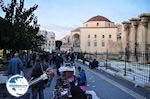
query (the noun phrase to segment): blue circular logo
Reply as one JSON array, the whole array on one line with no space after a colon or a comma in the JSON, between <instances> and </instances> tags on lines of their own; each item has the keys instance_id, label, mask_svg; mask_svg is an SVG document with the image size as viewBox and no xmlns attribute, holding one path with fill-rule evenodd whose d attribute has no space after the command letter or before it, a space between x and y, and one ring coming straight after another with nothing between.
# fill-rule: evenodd
<instances>
[{"instance_id":1,"label":"blue circular logo","mask_svg":"<svg viewBox=\"0 0 150 99\"><path fill-rule=\"evenodd\" d=\"M19 97L23 95L28 91L29 85L29 84L25 77L22 76L17 74L18 75L15 75L9 78L6 84L6 87L9 93L14 96L17 97Z\"/></svg>"}]
</instances>

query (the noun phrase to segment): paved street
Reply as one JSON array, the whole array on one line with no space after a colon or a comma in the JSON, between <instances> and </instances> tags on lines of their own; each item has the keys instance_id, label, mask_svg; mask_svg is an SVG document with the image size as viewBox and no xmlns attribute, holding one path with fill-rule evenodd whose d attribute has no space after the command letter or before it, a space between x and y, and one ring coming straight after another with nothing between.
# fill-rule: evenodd
<instances>
[{"instance_id":1,"label":"paved street","mask_svg":"<svg viewBox=\"0 0 150 99\"><path fill-rule=\"evenodd\" d=\"M97 73L95 73L92 71L84 67L83 67L86 71L87 76L88 80L88 90L94 90L100 99L134 99L132 96L126 93L115 86L110 83L112 82L108 82L104 80L105 78L104 76L104 78L98 75L101 75Z\"/></svg>"},{"instance_id":2,"label":"paved street","mask_svg":"<svg viewBox=\"0 0 150 99\"><path fill-rule=\"evenodd\" d=\"M92 70L87 67L88 66L81 64L83 63L77 62L74 64L77 66L81 66L86 72L88 82L87 86L89 91L94 91L100 99L150 99L150 92L147 91L141 88L135 88L133 84L128 82L129 81L124 80L120 78L114 77L102 71L96 70ZM57 76L55 76L53 80L52 85L48 88L46 88L44 92L45 96L45 99L50 99L52 98L52 94L55 84ZM28 72L29 74L29 71Z\"/></svg>"},{"instance_id":3,"label":"paved street","mask_svg":"<svg viewBox=\"0 0 150 99\"><path fill-rule=\"evenodd\" d=\"M127 92L130 91L117 83L110 79L105 76L101 75L101 74L94 71L88 69L87 67L83 66L82 66L86 71L87 76L88 80L88 90L94 90L100 99L132 99L140 97L139 99L143 98L145 98L137 94L132 92ZM82 64L76 63L77 65L81 65Z\"/></svg>"}]
</instances>

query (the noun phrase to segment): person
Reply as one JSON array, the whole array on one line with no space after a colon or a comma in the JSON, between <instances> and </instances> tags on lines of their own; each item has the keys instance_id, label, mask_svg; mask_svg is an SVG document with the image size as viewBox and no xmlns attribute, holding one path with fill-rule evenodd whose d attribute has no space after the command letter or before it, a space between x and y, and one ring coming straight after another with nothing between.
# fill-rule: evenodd
<instances>
[{"instance_id":1,"label":"person","mask_svg":"<svg viewBox=\"0 0 150 99\"><path fill-rule=\"evenodd\" d=\"M86 58L86 54L83 54L82 58L83 62L83 64L85 64Z\"/></svg>"},{"instance_id":2,"label":"person","mask_svg":"<svg viewBox=\"0 0 150 99\"><path fill-rule=\"evenodd\" d=\"M55 52L53 55L52 53L52 63L55 64L56 56Z\"/></svg>"},{"instance_id":3,"label":"person","mask_svg":"<svg viewBox=\"0 0 150 99\"><path fill-rule=\"evenodd\" d=\"M20 58L19 59L19 54L17 53L16 52L11 60L10 60L8 68L8 73L12 75L19 74L21 74L22 69L23 65L23 64Z\"/></svg>"},{"instance_id":4,"label":"person","mask_svg":"<svg viewBox=\"0 0 150 99\"><path fill-rule=\"evenodd\" d=\"M31 67L34 66L34 65L36 61L37 56L38 57L36 53L33 53L31 56L31 58L29 62L29 64Z\"/></svg>"},{"instance_id":5,"label":"person","mask_svg":"<svg viewBox=\"0 0 150 99\"><path fill-rule=\"evenodd\" d=\"M52 57L53 59L52 54L50 54L49 56L49 60L50 66L52 63Z\"/></svg>"},{"instance_id":6,"label":"person","mask_svg":"<svg viewBox=\"0 0 150 99\"><path fill-rule=\"evenodd\" d=\"M97 60L95 58L91 64L91 69L98 67L98 63L99 64Z\"/></svg>"},{"instance_id":7,"label":"person","mask_svg":"<svg viewBox=\"0 0 150 99\"><path fill-rule=\"evenodd\" d=\"M23 65L26 67L30 67L29 64L30 60L30 56L25 52L24 51L22 59L23 61Z\"/></svg>"},{"instance_id":8,"label":"person","mask_svg":"<svg viewBox=\"0 0 150 99\"><path fill-rule=\"evenodd\" d=\"M74 64L75 57L74 53L71 53L71 60Z\"/></svg>"},{"instance_id":9,"label":"person","mask_svg":"<svg viewBox=\"0 0 150 99\"><path fill-rule=\"evenodd\" d=\"M31 76L32 80L33 80L39 77L43 74L44 70L45 72L46 70L48 67L49 66L45 63L44 59L44 55L37 55L36 58L36 62L33 67L31 74ZM31 86L32 90L32 99L37 99L37 95L39 95L39 99L44 99L44 95L43 90L44 92L45 84L49 81L47 80L42 80L37 83Z\"/></svg>"},{"instance_id":10,"label":"person","mask_svg":"<svg viewBox=\"0 0 150 99\"><path fill-rule=\"evenodd\" d=\"M45 53L44 57L45 59L44 60L48 67L50 67L50 57L49 53Z\"/></svg>"},{"instance_id":11,"label":"person","mask_svg":"<svg viewBox=\"0 0 150 99\"><path fill-rule=\"evenodd\" d=\"M78 70L77 78L79 79L78 83L80 87L83 91L87 91L86 90L87 81L85 72L80 66L77 68Z\"/></svg>"},{"instance_id":12,"label":"person","mask_svg":"<svg viewBox=\"0 0 150 99\"><path fill-rule=\"evenodd\" d=\"M71 59L70 53L66 53L65 58L68 63L69 61L70 63Z\"/></svg>"},{"instance_id":13,"label":"person","mask_svg":"<svg viewBox=\"0 0 150 99\"><path fill-rule=\"evenodd\" d=\"M59 55L61 54L58 54L55 59L55 63L57 71L57 75L60 76L59 67L60 69L61 65L63 65L63 58Z\"/></svg>"},{"instance_id":14,"label":"person","mask_svg":"<svg viewBox=\"0 0 150 99\"><path fill-rule=\"evenodd\" d=\"M61 91L62 93L63 89L66 89L66 86L69 90L68 93L66 97L68 96L68 98L62 98L65 99L86 99L86 93L80 88L78 84L78 80L76 76L74 74L75 71L73 67L69 66L64 66L59 69L59 70L62 74L62 78L57 79L56 88L57 90L58 88L58 92Z\"/></svg>"}]
</instances>

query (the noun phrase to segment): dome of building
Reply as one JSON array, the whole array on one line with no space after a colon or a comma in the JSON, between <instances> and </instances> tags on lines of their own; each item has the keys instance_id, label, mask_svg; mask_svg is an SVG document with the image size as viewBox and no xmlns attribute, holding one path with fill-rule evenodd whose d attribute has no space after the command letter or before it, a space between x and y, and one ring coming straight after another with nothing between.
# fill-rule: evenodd
<instances>
[{"instance_id":1,"label":"dome of building","mask_svg":"<svg viewBox=\"0 0 150 99\"><path fill-rule=\"evenodd\" d=\"M105 17L101 16L97 15L99 16L95 16L89 19L87 22L96 21L101 21L112 22L110 20Z\"/></svg>"}]
</instances>

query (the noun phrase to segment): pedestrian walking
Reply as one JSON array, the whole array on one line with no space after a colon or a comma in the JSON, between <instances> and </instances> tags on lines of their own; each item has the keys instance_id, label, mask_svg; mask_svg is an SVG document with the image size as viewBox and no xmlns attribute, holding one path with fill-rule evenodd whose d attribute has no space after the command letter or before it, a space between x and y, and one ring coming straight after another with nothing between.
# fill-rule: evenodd
<instances>
[{"instance_id":1,"label":"pedestrian walking","mask_svg":"<svg viewBox=\"0 0 150 99\"><path fill-rule=\"evenodd\" d=\"M19 54L17 53L16 52L11 60L10 60L8 68L8 73L12 75L19 74L21 74L22 69L23 65L23 64L20 58L19 59Z\"/></svg>"},{"instance_id":2,"label":"pedestrian walking","mask_svg":"<svg viewBox=\"0 0 150 99\"><path fill-rule=\"evenodd\" d=\"M81 89L85 92L86 91L87 83L86 75L84 70L79 66L77 69L79 71L77 73L78 83Z\"/></svg>"},{"instance_id":3,"label":"pedestrian walking","mask_svg":"<svg viewBox=\"0 0 150 99\"><path fill-rule=\"evenodd\" d=\"M75 57L74 53L71 53L71 59L72 63L74 63Z\"/></svg>"},{"instance_id":4,"label":"pedestrian walking","mask_svg":"<svg viewBox=\"0 0 150 99\"><path fill-rule=\"evenodd\" d=\"M48 66L45 62L44 59L44 55L40 55L38 56L37 54L36 61L36 62L34 66L33 65L33 69L31 75L31 76L33 80L39 77L43 74L43 71L47 71L45 70L49 67ZM38 94L39 95L39 99L44 99L44 93L43 93L45 86L46 83L47 85L48 80L42 80L37 83L31 86L32 88L32 99L37 99Z\"/></svg>"},{"instance_id":5,"label":"pedestrian walking","mask_svg":"<svg viewBox=\"0 0 150 99\"><path fill-rule=\"evenodd\" d=\"M30 58L29 53L28 55L25 51L23 54L22 61L23 59L23 66L26 67L30 67L29 62L30 62Z\"/></svg>"},{"instance_id":6,"label":"pedestrian walking","mask_svg":"<svg viewBox=\"0 0 150 99\"><path fill-rule=\"evenodd\" d=\"M53 59L53 58L52 54L50 54L49 57L49 62L51 66Z\"/></svg>"},{"instance_id":7,"label":"pedestrian walking","mask_svg":"<svg viewBox=\"0 0 150 99\"><path fill-rule=\"evenodd\" d=\"M56 58L55 59L55 63L57 71L57 75L60 76L59 67L60 69L61 65L63 65L63 58L59 55L61 54L57 54Z\"/></svg>"}]
</instances>

